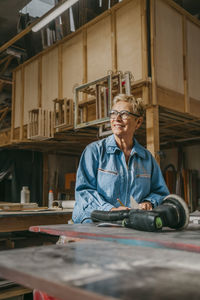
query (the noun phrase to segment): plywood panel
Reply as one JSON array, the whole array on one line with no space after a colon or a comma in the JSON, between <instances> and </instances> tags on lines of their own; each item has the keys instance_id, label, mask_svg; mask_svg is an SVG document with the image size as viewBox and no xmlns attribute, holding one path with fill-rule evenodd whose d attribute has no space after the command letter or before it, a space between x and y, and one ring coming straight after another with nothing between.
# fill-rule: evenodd
<instances>
[{"instance_id":1,"label":"plywood panel","mask_svg":"<svg viewBox=\"0 0 200 300\"><path fill-rule=\"evenodd\" d=\"M161 0L155 1L156 7L156 66L156 73L157 81L158 85L159 85L180 93L184 93L183 70L183 43L182 22L182 18L181 14L176 11L166 3Z\"/></svg>"},{"instance_id":2,"label":"plywood panel","mask_svg":"<svg viewBox=\"0 0 200 300\"><path fill-rule=\"evenodd\" d=\"M24 125L28 123L28 111L38 107L38 60L34 60L34 61L30 63L24 67Z\"/></svg>"},{"instance_id":3,"label":"plywood panel","mask_svg":"<svg viewBox=\"0 0 200 300\"><path fill-rule=\"evenodd\" d=\"M50 51L45 54L42 58L42 108L44 109L48 109L53 111L53 100L58 97L58 47Z\"/></svg>"},{"instance_id":4,"label":"plywood panel","mask_svg":"<svg viewBox=\"0 0 200 300\"><path fill-rule=\"evenodd\" d=\"M188 58L188 78L189 96L195 99L200 100L200 86L199 82L200 78L200 29L197 25L193 24L189 21L187 21L187 45L188 55L187 60Z\"/></svg>"},{"instance_id":5,"label":"plywood panel","mask_svg":"<svg viewBox=\"0 0 200 300\"><path fill-rule=\"evenodd\" d=\"M22 91L21 74L21 72L23 71L19 70L17 71L16 72L16 79L15 90L16 88L15 95L14 113L15 116L14 119L14 128L20 127L21 113L21 103Z\"/></svg>"},{"instance_id":6,"label":"plywood panel","mask_svg":"<svg viewBox=\"0 0 200 300\"><path fill-rule=\"evenodd\" d=\"M138 0L134 0L121 7L116 13L116 24L117 46L117 58L118 70L123 72L127 71L131 71L135 79L138 80L142 79L142 42L141 25L142 27L141 18L141 2Z\"/></svg>"},{"instance_id":7,"label":"plywood panel","mask_svg":"<svg viewBox=\"0 0 200 300\"><path fill-rule=\"evenodd\" d=\"M109 70L112 70L111 45L111 17L109 16L102 20L87 29L87 55L88 77L88 82L102 77L106 75Z\"/></svg>"},{"instance_id":8,"label":"plywood panel","mask_svg":"<svg viewBox=\"0 0 200 300\"><path fill-rule=\"evenodd\" d=\"M63 44L62 55L62 65L63 67L62 74L63 85L62 83L63 89L63 97L69 98L73 98L73 89L74 85L78 84L78 85L82 84L83 78L83 41L82 34L79 34L66 42Z\"/></svg>"}]
</instances>

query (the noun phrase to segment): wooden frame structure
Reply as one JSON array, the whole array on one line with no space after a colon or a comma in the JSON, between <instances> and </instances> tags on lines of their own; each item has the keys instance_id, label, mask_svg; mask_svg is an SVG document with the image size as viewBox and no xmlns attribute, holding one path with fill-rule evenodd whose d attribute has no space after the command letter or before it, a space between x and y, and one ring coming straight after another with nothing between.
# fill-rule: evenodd
<instances>
[{"instance_id":1,"label":"wooden frame structure","mask_svg":"<svg viewBox=\"0 0 200 300\"><path fill-rule=\"evenodd\" d=\"M28 129L27 136L28 139L37 140L44 140L49 139L54 137L53 126L54 115L53 112L41 109L42 108L38 108L30 111L29 112Z\"/></svg>"},{"instance_id":2,"label":"wooden frame structure","mask_svg":"<svg viewBox=\"0 0 200 300\"><path fill-rule=\"evenodd\" d=\"M134 83L131 91L137 97L142 97L147 107L146 117L147 147L156 158L160 148L159 125L159 110L159 106L170 110L187 115L195 119L200 117L200 87L199 83L200 73L199 63L200 57L200 22L193 17L183 9L170 0L150 0L150 9L145 0L124 0L85 25L55 45L37 55L17 68L14 72L11 142L22 142L27 138L26 127L28 120L28 111L40 106L45 110L53 110L53 99L73 98L73 88L96 80L105 76L110 69L116 74L119 70L123 72L128 70L134 75ZM79 123L76 118L75 125L76 130Z\"/></svg>"},{"instance_id":3,"label":"wooden frame structure","mask_svg":"<svg viewBox=\"0 0 200 300\"><path fill-rule=\"evenodd\" d=\"M73 118L74 120L73 113L73 101L74 100L65 98L63 99L55 99L53 100L54 104L54 128L58 130L61 129L72 129L73 127Z\"/></svg>"}]
</instances>

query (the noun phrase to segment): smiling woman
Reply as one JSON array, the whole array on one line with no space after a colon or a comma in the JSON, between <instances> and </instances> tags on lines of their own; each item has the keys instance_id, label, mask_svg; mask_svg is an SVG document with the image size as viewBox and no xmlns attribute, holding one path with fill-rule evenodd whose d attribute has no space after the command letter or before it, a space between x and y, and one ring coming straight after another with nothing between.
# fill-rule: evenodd
<instances>
[{"instance_id":1,"label":"smiling woman","mask_svg":"<svg viewBox=\"0 0 200 300\"><path fill-rule=\"evenodd\" d=\"M139 205L139 208L148 210L162 203L163 198L169 194L160 169L150 152L140 145L134 137L135 131L138 130L142 123L145 110L142 99L136 99L131 95L120 94L114 98L112 110L110 112L110 121L113 134L106 138L88 145L84 151L81 157L77 174L75 196L76 200L73 215L73 221L76 223L91 222L90 215L93 210L101 210L105 211L130 209L132 197Z\"/></svg>"}]
</instances>

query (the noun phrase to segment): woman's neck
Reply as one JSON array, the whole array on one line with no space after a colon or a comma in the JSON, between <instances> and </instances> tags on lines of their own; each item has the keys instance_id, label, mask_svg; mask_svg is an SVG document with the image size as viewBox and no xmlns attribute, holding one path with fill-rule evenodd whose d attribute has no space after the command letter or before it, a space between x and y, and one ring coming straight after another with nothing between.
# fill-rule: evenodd
<instances>
[{"instance_id":1,"label":"woman's neck","mask_svg":"<svg viewBox=\"0 0 200 300\"><path fill-rule=\"evenodd\" d=\"M115 139L118 146L122 151L126 154L126 153L131 151L133 146L133 139L130 140L130 137L129 139L121 138L117 136L115 136Z\"/></svg>"}]
</instances>

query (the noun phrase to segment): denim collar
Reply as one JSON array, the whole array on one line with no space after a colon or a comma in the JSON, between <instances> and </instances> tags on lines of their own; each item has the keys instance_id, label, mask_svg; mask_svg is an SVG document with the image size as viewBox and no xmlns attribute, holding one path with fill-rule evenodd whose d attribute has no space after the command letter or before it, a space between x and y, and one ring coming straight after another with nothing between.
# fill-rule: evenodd
<instances>
[{"instance_id":1,"label":"denim collar","mask_svg":"<svg viewBox=\"0 0 200 300\"><path fill-rule=\"evenodd\" d=\"M116 150L121 151L121 150L117 145L115 139L114 134L113 134L107 138L106 141L106 149L107 153L115 153ZM131 156L135 154L137 154L139 157L144 158L146 157L145 150L137 141L134 137L133 139L134 141L134 145L131 152Z\"/></svg>"}]
</instances>

